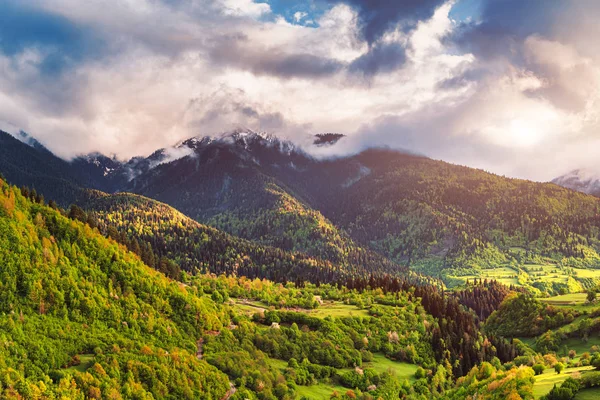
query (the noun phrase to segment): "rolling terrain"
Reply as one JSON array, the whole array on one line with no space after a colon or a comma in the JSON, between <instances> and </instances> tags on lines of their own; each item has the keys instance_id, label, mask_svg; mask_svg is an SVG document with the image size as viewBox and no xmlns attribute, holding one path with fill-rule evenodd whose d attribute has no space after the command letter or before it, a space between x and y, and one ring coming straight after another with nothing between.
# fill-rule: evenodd
<instances>
[{"instance_id":1,"label":"rolling terrain","mask_svg":"<svg viewBox=\"0 0 600 400\"><path fill-rule=\"evenodd\" d=\"M584 290L595 285L599 277L594 271L600 267L600 199L550 184L505 178L482 171L391 150L371 149L356 155L332 159L316 159L302 149L275 137L246 130L239 130L217 138L201 137L188 139L170 148L158 150L149 157L122 162L96 154L77 158L69 162L62 161L45 150L12 139L12 160L21 152L23 160L35 156L39 163L27 168L14 163L5 172L10 181L46 190L32 176L53 170L45 165L58 165L56 175L67 177L59 184L52 182L50 195L59 193L63 207L72 202L84 205L92 198L103 198L96 190L133 192L167 204L200 223L261 245L324 260L351 270L360 265L381 264L381 270L394 271L401 265L442 280L451 288L476 277L490 278L551 294ZM317 145L336 146L344 137L325 135L316 139Z\"/></svg>"}]
</instances>

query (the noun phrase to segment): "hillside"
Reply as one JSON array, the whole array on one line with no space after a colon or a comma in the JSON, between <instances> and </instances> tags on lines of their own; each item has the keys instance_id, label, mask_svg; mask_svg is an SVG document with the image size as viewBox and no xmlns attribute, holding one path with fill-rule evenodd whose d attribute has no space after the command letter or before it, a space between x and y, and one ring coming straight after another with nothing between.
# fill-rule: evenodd
<instances>
[{"instance_id":1,"label":"hillside","mask_svg":"<svg viewBox=\"0 0 600 400\"><path fill-rule=\"evenodd\" d=\"M119 239L140 255L147 264L161 269L161 258L165 257L175 263L177 267L192 273L203 273L234 274L240 276L267 278L276 281L344 282L348 279L371 276L380 277L387 273L399 280L413 280L419 278L409 273L407 269L391 263L373 253L351 253L356 259L347 258L345 263L336 264L322 259L308 256L302 253L284 251L277 247L267 246L237 238L192 220L173 208L163 203L137 195L122 193L102 197L85 204L90 215L104 234ZM177 272L173 277L177 279Z\"/></svg>"},{"instance_id":2,"label":"hillside","mask_svg":"<svg viewBox=\"0 0 600 400\"><path fill-rule=\"evenodd\" d=\"M347 160L336 160L320 167L323 180L322 186L304 185L315 197L322 193L316 202L327 217L361 244L369 246L396 261L408 263L426 272L436 274L443 268L477 270L505 265L518 267L526 263L556 263L564 265L596 268L599 264L598 250L599 246L598 235L600 224L598 199L553 185L506 178L470 168L458 166L422 157L407 155L385 150L370 150ZM337 184L335 195L324 191L324 187L333 187L351 163L355 165L355 173L362 169L369 172L345 188Z\"/></svg>"},{"instance_id":3,"label":"hillside","mask_svg":"<svg viewBox=\"0 0 600 400\"><path fill-rule=\"evenodd\" d=\"M0 312L2 396L8 398L163 398L220 399L235 393L250 399L292 399L316 385L322 390L334 384L351 394L352 398L369 399L363 392L382 397L438 396L450 387L453 373L462 374L478 361L491 360L497 351L477 332L474 317L460 309L457 303L432 288L418 286L408 291L396 290L385 295L381 289L358 292L330 285L286 288L266 281L198 275L184 284L171 281L143 264L139 258L89 226L65 217L58 211L23 196L20 191L2 181L0 185ZM266 300L275 298L286 298L294 309L260 310L250 318L237 305L241 298ZM314 299L317 295L325 301L354 306L358 315L331 316L324 305L320 318L297 306L321 307ZM447 365L448 369L438 367L435 375L446 383L430 383L424 368L435 371L436 361ZM418 392L389 372L389 368L397 369L405 381L420 380ZM179 222L185 224L186 218L180 215ZM149 200L137 197L142 205Z\"/></svg>"},{"instance_id":4,"label":"hillside","mask_svg":"<svg viewBox=\"0 0 600 400\"><path fill-rule=\"evenodd\" d=\"M194 142L194 155L165 164L133 180L131 190L165 201L198 220L251 240L280 247L312 252L336 261L341 253L356 247L368 248L400 264L407 264L418 270L434 276L440 276L450 285L456 277L481 275L484 269L507 268L514 277L520 275L527 265L555 265L559 267L597 268L600 264L598 232L600 225L598 199L548 184L506 178L482 171L394 151L372 149L355 156L330 160L316 160L300 151L284 153L261 137L256 137L249 143L247 138L231 142Z\"/></svg>"},{"instance_id":5,"label":"hillside","mask_svg":"<svg viewBox=\"0 0 600 400\"><path fill-rule=\"evenodd\" d=\"M367 253L357 245L304 199L295 192L293 182L283 182L277 175L277 171L302 169L315 161L288 142L283 142L276 138L249 131L237 131L218 139L193 138L183 142L176 147L179 152L186 148L187 156L158 166L137 176L126 186L127 190L170 204L188 216L236 236L290 251L298 251L336 263L347 264Z\"/></svg>"},{"instance_id":6,"label":"hillside","mask_svg":"<svg viewBox=\"0 0 600 400\"><path fill-rule=\"evenodd\" d=\"M55 395L70 398L203 398L221 399L228 389L227 377L209 364L196 358L196 341L206 330L219 330L228 320L209 299L195 297L180 286L144 265L137 257L82 223L70 220L51 208L24 198L19 191L1 181L0 186L0 320L2 387L3 397L14 398L20 393L32 398Z\"/></svg>"},{"instance_id":7,"label":"hillside","mask_svg":"<svg viewBox=\"0 0 600 400\"><path fill-rule=\"evenodd\" d=\"M67 162L54 155L38 143L34 146L24 143L5 132L0 131L0 171L10 183L20 186L27 186L31 189L35 189L40 194L48 199L52 199L63 206L67 206L74 202L82 202L94 197L95 193L89 188L96 189L92 186L84 186L75 172Z\"/></svg>"},{"instance_id":8,"label":"hillside","mask_svg":"<svg viewBox=\"0 0 600 400\"><path fill-rule=\"evenodd\" d=\"M41 179L51 192L73 201L84 205L90 196L77 195L87 184L96 189L104 187L140 194L166 203L199 222L261 245L304 254L351 270L376 263L391 271L398 265L407 265L415 270L443 280L450 286L459 285L474 277L500 279L507 284L519 284L552 294L588 288L599 278L584 271L600 268L600 199L553 185L507 178L474 169L390 150L370 149L354 156L318 160L290 143L271 136L245 130L239 130L218 138L202 137L188 139L170 148L158 150L148 158L135 158L125 163L96 154L78 158L70 163L67 171L51 169L57 160L36 159L40 150L16 141L13 158L20 152L25 160L33 156L29 175L7 174L11 181L25 185L35 175L47 171L62 177L77 193L65 194L65 186ZM553 282L543 282L538 276L547 269L557 273ZM94 177L86 181L81 174ZM45 187L37 183L30 186Z\"/></svg>"}]
</instances>

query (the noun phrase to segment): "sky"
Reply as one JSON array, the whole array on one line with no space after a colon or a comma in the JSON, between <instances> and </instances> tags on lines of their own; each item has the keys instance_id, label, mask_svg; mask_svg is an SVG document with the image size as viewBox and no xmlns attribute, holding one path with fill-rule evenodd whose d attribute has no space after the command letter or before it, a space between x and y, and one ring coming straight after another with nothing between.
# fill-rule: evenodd
<instances>
[{"instance_id":1,"label":"sky","mask_svg":"<svg viewBox=\"0 0 600 400\"><path fill-rule=\"evenodd\" d=\"M315 157L350 155L372 146L388 146L509 176L545 181L580 167L600 172L600 106L600 24L600 2L594 0L87 0L4 0L0 2L0 129L13 133L24 130L64 158L95 151L124 158L147 154L192 136L216 135L239 127L268 132L305 146L316 133L333 132L347 134L347 138L330 148L317 150Z\"/></svg>"}]
</instances>

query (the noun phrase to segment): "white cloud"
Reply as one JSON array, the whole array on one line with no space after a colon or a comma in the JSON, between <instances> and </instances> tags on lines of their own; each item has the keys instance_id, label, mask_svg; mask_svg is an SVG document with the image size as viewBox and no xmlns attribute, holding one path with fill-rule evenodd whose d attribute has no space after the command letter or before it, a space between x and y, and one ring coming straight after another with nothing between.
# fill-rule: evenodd
<instances>
[{"instance_id":1,"label":"white cloud","mask_svg":"<svg viewBox=\"0 0 600 400\"><path fill-rule=\"evenodd\" d=\"M298 11L296 12L295 12L293 16L295 24L296 23L300 23L308 14L309 13Z\"/></svg>"},{"instance_id":2,"label":"white cloud","mask_svg":"<svg viewBox=\"0 0 600 400\"><path fill-rule=\"evenodd\" d=\"M246 16L254 18L260 17L271 12L269 4L262 2L256 2L252 0L221 0L223 7L223 12L227 15L242 16Z\"/></svg>"},{"instance_id":3,"label":"white cloud","mask_svg":"<svg viewBox=\"0 0 600 400\"><path fill-rule=\"evenodd\" d=\"M308 28L304 12L295 13L293 25L282 18L262 18L273 14L268 4L246 0L181 0L179 8L151 0L127 0L106 8L104 1L48 0L44 2L24 0L102 33L111 44L106 56L77 65L64 76L48 81L38 69L45 56L41 49L30 48L13 57L0 56L0 127L23 128L65 157L96 150L125 157L148 153L190 136L213 134L241 125L303 141L315 132L340 132L350 136L332 148L318 148L320 157L341 151L351 153L370 145L389 145L506 174L544 180L584 164L600 166L592 149L598 144L600 75L597 55L584 52L567 40L532 35L514 46L526 62L517 66L509 59L484 60L473 54L459 52L446 37L460 28L449 16L453 1L442 5L430 20L419 22L413 31L391 30L380 39L381 43L406 46L406 61L400 68L375 75L367 81L342 68L321 79L258 73L242 62L218 64L209 56L215 47L234 42L248 54L233 54L235 60L254 60L262 56L302 54L347 65L370 51L368 44L360 39L357 12L345 4L336 5L320 17L316 26Z\"/></svg>"}]
</instances>

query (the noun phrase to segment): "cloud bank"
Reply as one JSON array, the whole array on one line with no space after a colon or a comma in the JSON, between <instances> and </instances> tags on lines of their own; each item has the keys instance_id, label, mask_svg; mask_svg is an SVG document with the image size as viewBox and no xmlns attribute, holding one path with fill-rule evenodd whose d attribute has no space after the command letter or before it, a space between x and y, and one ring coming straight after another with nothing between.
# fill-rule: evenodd
<instances>
[{"instance_id":1,"label":"cloud bank","mask_svg":"<svg viewBox=\"0 0 600 400\"><path fill-rule=\"evenodd\" d=\"M64 158L96 150L124 157L146 154L191 136L215 134L240 126L267 131L305 144L313 133L340 132L349 136L334 147L317 149L317 156L349 154L373 145L400 148L510 176L547 180L577 167L600 169L600 159L594 150L599 143L600 49L594 41L599 33L600 3L593 0L564 1L526 0L410 0L402 1L324 0L277 2L242 0L111 0L109 8L105 0L8 0L0 3L0 130L27 131Z\"/></svg>"}]
</instances>

